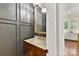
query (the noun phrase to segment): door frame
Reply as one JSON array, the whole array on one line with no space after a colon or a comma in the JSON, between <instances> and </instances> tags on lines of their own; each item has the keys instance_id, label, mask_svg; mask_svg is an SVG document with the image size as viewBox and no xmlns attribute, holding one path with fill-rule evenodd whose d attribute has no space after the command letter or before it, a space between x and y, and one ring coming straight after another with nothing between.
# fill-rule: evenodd
<instances>
[{"instance_id":1,"label":"door frame","mask_svg":"<svg viewBox=\"0 0 79 59\"><path fill-rule=\"evenodd\" d=\"M46 20L47 23L46 24L47 28L46 26L47 30L47 31L46 35L47 33L46 38L46 47L48 50L48 54L46 55L51 56L59 56L64 55L64 20L62 19L66 19L64 17L65 13L64 15L64 4L60 3L48 3L46 4L47 12L47 19L46 17L47 21Z\"/></svg>"}]
</instances>

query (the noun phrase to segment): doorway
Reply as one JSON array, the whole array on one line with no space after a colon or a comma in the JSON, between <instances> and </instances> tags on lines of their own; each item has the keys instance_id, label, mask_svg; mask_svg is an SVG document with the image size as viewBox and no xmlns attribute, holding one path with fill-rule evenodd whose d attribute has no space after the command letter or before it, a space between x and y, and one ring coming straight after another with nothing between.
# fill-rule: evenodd
<instances>
[{"instance_id":1,"label":"doorway","mask_svg":"<svg viewBox=\"0 0 79 59\"><path fill-rule=\"evenodd\" d=\"M64 18L65 16L64 21L64 39L65 43L64 41L65 45L64 44L65 47L64 52L65 50L64 55L67 56L78 56L79 54L78 49L79 51L79 45L78 47L79 39L79 3L64 3L64 11L65 13Z\"/></svg>"}]
</instances>

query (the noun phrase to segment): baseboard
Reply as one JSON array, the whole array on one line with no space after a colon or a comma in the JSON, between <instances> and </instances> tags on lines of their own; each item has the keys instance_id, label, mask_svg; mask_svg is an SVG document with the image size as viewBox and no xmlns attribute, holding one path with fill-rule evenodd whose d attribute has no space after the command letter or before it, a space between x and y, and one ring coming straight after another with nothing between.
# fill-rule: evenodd
<instances>
[{"instance_id":1,"label":"baseboard","mask_svg":"<svg viewBox=\"0 0 79 59\"><path fill-rule=\"evenodd\" d=\"M71 41L78 42L78 40L74 40L66 39L64 40Z\"/></svg>"}]
</instances>

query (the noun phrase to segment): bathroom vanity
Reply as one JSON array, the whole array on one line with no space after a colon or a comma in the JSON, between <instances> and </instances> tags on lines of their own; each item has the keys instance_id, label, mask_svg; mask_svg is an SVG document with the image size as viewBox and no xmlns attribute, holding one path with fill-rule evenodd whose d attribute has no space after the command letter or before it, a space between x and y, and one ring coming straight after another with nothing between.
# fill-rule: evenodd
<instances>
[{"instance_id":1,"label":"bathroom vanity","mask_svg":"<svg viewBox=\"0 0 79 59\"><path fill-rule=\"evenodd\" d=\"M25 40L24 41L24 55L29 56L46 56L47 50L46 49L46 45L45 38L41 39L33 38Z\"/></svg>"}]
</instances>

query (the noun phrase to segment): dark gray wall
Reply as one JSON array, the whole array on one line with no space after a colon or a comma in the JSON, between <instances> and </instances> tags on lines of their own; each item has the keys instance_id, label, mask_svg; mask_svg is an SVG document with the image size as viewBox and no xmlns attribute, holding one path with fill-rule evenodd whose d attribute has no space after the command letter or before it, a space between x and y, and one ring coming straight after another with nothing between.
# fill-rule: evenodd
<instances>
[{"instance_id":1,"label":"dark gray wall","mask_svg":"<svg viewBox=\"0 0 79 59\"><path fill-rule=\"evenodd\" d=\"M33 5L31 4L23 4L25 3L21 4L9 3L0 3L0 55L4 55L2 56L6 55L4 56L9 55L7 56L13 55L11 56L18 55L23 55L23 40L29 38L33 37L33 29L32 25L33 17ZM29 17L27 15L28 11L28 7L30 11L29 12L30 18L26 18Z\"/></svg>"}]
</instances>

